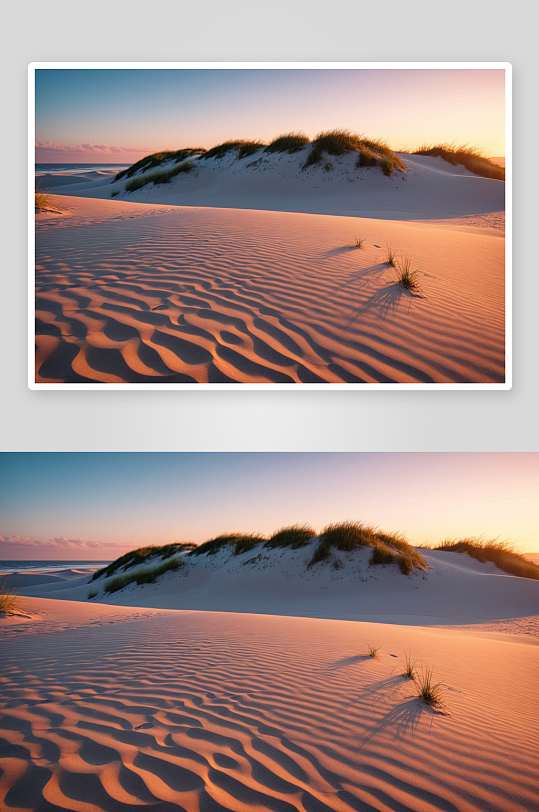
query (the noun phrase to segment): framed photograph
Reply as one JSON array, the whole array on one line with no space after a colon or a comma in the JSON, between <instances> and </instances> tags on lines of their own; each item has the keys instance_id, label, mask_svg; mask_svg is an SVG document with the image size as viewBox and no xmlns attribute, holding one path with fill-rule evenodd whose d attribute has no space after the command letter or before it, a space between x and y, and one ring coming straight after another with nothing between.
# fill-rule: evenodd
<instances>
[{"instance_id":1,"label":"framed photograph","mask_svg":"<svg viewBox=\"0 0 539 812\"><path fill-rule=\"evenodd\" d=\"M479 63L34 63L29 66L29 385L31 389L418 389L510 389L511 381L511 65Z\"/></svg>"}]
</instances>

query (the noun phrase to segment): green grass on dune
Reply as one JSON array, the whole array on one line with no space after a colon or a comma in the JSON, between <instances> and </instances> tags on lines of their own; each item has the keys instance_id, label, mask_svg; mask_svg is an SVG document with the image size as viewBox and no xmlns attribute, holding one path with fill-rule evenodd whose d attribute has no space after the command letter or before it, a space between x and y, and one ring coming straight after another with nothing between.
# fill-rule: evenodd
<instances>
[{"instance_id":1,"label":"green grass on dune","mask_svg":"<svg viewBox=\"0 0 539 812\"><path fill-rule=\"evenodd\" d=\"M0 582L0 614L5 614L9 612L12 612L20 608L20 604L16 588L8 588L6 579L2 579Z\"/></svg>"},{"instance_id":2,"label":"green grass on dune","mask_svg":"<svg viewBox=\"0 0 539 812\"><path fill-rule=\"evenodd\" d=\"M309 138L302 132L295 131L289 133L283 134L272 140L264 151L269 153L278 152L287 152L290 154L300 151L305 146L310 143Z\"/></svg>"},{"instance_id":3,"label":"green grass on dune","mask_svg":"<svg viewBox=\"0 0 539 812\"><path fill-rule=\"evenodd\" d=\"M230 140L209 149L202 156L205 160L210 158L221 159L230 152L236 151L238 160L249 156L267 146L262 140Z\"/></svg>"},{"instance_id":4,"label":"green grass on dune","mask_svg":"<svg viewBox=\"0 0 539 812\"><path fill-rule=\"evenodd\" d=\"M304 546L312 539L316 537L316 532L311 526L304 524L297 524L292 526L281 528L274 533L264 546L269 548L284 547L290 547L294 549Z\"/></svg>"},{"instance_id":5,"label":"green grass on dune","mask_svg":"<svg viewBox=\"0 0 539 812\"><path fill-rule=\"evenodd\" d=\"M115 177L115 181L122 179L124 177L131 178L136 172L141 171L146 172L160 166L164 163L173 160L177 163L183 161L190 156L200 155L206 151L202 148L184 148L176 151L170 150L162 151L146 156L138 161L130 167L117 173Z\"/></svg>"},{"instance_id":6,"label":"green grass on dune","mask_svg":"<svg viewBox=\"0 0 539 812\"><path fill-rule=\"evenodd\" d=\"M139 175L136 175L126 182L125 187L125 192L131 192L137 190L150 183L157 185L170 182L169 181L174 177L181 173L188 173L193 169L193 165L191 161L185 160L171 168L157 170Z\"/></svg>"},{"instance_id":7,"label":"green grass on dune","mask_svg":"<svg viewBox=\"0 0 539 812\"><path fill-rule=\"evenodd\" d=\"M492 562L500 569L512 575L539 580L539 565L528 560L521 554L515 551L513 545L508 541L486 540L476 537L461 539L447 539L440 545L431 549L462 553L466 553L482 563Z\"/></svg>"},{"instance_id":8,"label":"green grass on dune","mask_svg":"<svg viewBox=\"0 0 539 812\"><path fill-rule=\"evenodd\" d=\"M379 165L385 175L390 176L395 170L406 171L406 166L396 153L382 139L368 139L361 135L346 129L337 129L319 133L313 141L312 145L303 167L305 169L322 161L324 153L336 156L351 152L358 152L356 164L357 168Z\"/></svg>"},{"instance_id":9,"label":"green grass on dune","mask_svg":"<svg viewBox=\"0 0 539 812\"><path fill-rule=\"evenodd\" d=\"M332 548L344 551L351 551L368 546L373 548L370 560L371 565L389 564L396 560L402 573L408 575L416 568L420 570L424 569L428 566L422 557L400 534L383 532L371 526L358 522L347 521L342 523L328 525L322 533L318 544L309 563L309 567L330 558Z\"/></svg>"},{"instance_id":10,"label":"green grass on dune","mask_svg":"<svg viewBox=\"0 0 539 812\"><path fill-rule=\"evenodd\" d=\"M483 177L501 180L505 180L505 168L494 163L477 148L466 145L456 147L455 143L443 143L434 145L424 144L419 147L413 154L434 157L440 157L453 165L463 165L470 171L475 174Z\"/></svg>"},{"instance_id":11,"label":"green grass on dune","mask_svg":"<svg viewBox=\"0 0 539 812\"><path fill-rule=\"evenodd\" d=\"M229 548L233 550L234 555L239 555L252 549L259 544L266 541L264 537L258 534L252 534L232 533L230 534L222 534L205 542L191 550L190 555L198 556L203 554L214 555L224 548Z\"/></svg>"},{"instance_id":12,"label":"green grass on dune","mask_svg":"<svg viewBox=\"0 0 539 812\"><path fill-rule=\"evenodd\" d=\"M109 565L95 572L90 580L93 581L102 576L109 577L121 569L125 571L133 567L148 563L150 559L159 557L161 560L165 560L180 552L193 549L196 545L190 542L177 542L170 544L161 546L153 545L136 549L125 554L117 559Z\"/></svg>"},{"instance_id":13,"label":"green grass on dune","mask_svg":"<svg viewBox=\"0 0 539 812\"><path fill-rule=\"evenodd\" d=\"M112 593L120 590L132 583L139 585L154 583L162 574L168 571L175 571L185 566L185 563L180 559L174 556L153 567L139 567L133 570L114 575L104 582L103 588L105 593ZM95 596L90 589L88 596Z\"/></svg>"}]
</instances>

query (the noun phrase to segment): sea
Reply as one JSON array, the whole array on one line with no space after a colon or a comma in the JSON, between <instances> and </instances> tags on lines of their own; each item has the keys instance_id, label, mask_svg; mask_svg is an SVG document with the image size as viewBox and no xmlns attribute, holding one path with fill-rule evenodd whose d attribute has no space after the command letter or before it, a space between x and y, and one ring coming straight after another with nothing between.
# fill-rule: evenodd
<instances>
[{"instance_id":1,"label":"sea","mask_svg":"<svg viewBox=\"0 0 539 812\"><path fill-rule=\"evenodd\" d=\"M40 571L53 572L61 570L70 569L101 568L110 564L112 560L101 561L85 560L33 560L29 561L17 560L0 560L0 572L5 574L14 572L29 573Z\"/></svg>"},{"instance_id":2,"label":"sea","mask_svg":"<svg viewBox=\"0 0 539 812\"><path fill-rule=\"evenodd\" d=\"M87 163L83 164L65 163L59 164L35 163L35 174L73 174L82 172L99 171L120 171L128 168L133 164L129 164L111 163L113 164L103 163L93 164Z\"/></svg>"}]
</instances>

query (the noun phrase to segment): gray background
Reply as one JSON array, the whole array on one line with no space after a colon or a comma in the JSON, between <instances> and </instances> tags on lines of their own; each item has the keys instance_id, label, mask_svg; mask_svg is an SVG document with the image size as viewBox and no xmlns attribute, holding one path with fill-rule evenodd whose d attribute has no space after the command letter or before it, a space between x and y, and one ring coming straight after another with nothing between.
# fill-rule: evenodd
<instances>
[{"instance_id":1,"label":"gray background","mask_svg":"<svg viewBox=\"0 0 539 812\"><path fill-rule=\"evenodd\" d=\"M437 2L310 2L306 0L247 0L215 2L102 2L11 0L2 4L4 29L1 72L3 181L1 194L2 262L0 337L1 382L0 451L214 450L539 451L537 360L538 341L537 172L538 79L536 30L532 2ZM513 64L514 212L513 291L513 387L511 391L239 391L30 391L27 387L27 64L33 61L505 61Z\"/></svg>"}]
</instances>

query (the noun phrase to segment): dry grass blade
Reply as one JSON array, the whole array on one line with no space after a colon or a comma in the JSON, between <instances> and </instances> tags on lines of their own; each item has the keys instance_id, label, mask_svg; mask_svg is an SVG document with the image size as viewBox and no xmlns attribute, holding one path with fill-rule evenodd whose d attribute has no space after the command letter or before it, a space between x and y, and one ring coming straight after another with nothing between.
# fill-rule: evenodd
<instances>
[{"instance_id":1,"label":"dry grass blade","mask_svg":"<svg viewBox=\"0 0 539 812\"><path fill-rule=\"evenodd\" d=\"M38 184L35 191L35 210L40 211L47 210L50 206L50 196L48 193L48 188L44 189L41 189L39 183Z\"/></svg>"},{"instance_id":2,"label":"dry grass blade","mask_svg":"<svg viewBox=\"0 0 539 812\"><path fill-rule=\"evenodd\" d=\"M2 579L0 582L0 613L5 613L12 612L20 608L20 605L16 590L8 588L6 579Z\"/></svg>"},{"instance_id":3,"label":"dry grass blade","mask_svg":"<svg viewBox=\"0 0 539 812\"><path fill-rule=\"evenodd\" d=\"M365 245L364 247L365 240L362 238L356 237L355 239L355 243L356 247L361 248L359 249L364 249Z\"/></svg>"},{"instance_id":4,"label":"dry grass blade","mask_svg":"<svg viewBox=\"0 0 539 812\"><path fill-rule=\"evenodd\" d=\"M386 247L387 251L386 255L385 264L394 268L396 267L396 255L391 245L386 243Z\"/></svg>"},{"instance_id":5,"label":"dry grass blade","mask_svg":"<svg viewBox=\"0 0 539 812\"><path fill-rule=\"evenodd\" d=\"M375 659L380 659L379 652L380 654L381 646L376 646L373 644L368 644L367 649L368 656Z\"/></svg>"},{"instance_id":6,"label":"dry grass blade","mask_svg":"<svg viewBox=\"0 0 539 812\"><path fill-rule=\"evenodd\" d=\"M405 652L405 664L404 669L401 673L403 676L409 679L415 679L416 674L415 665L416 660L412 660L410 652Z\"/></svg>"},{"instance_id":7,"label":"dry grass blade","mask_svg":"<svg viewBox=\"0 0 539 812\"><path fill-rule=\"evenodd\" d=\"M417 689L417 697L421 699L428 705L433 708L438 710L443 709L444 705L442 697L443 693L443 683L434 683L433 674L433 669L427 666L425 669L422 669L420 674L416 674L414 678L415 685Z\"/></svg>"},{"instance_id":8,"label":"dry grass blade","mask_svg":"<svg viewBox=\"0 0 539 812\"><path fill-rule=\"evenodd\" d=\"M404 255L400 260L396 260L395 269L398 283L411 292L421 294L422 290L419 281L421 274L418 270L412 269L412 260L410 255Z\"/></svg>"}]
</instances>

